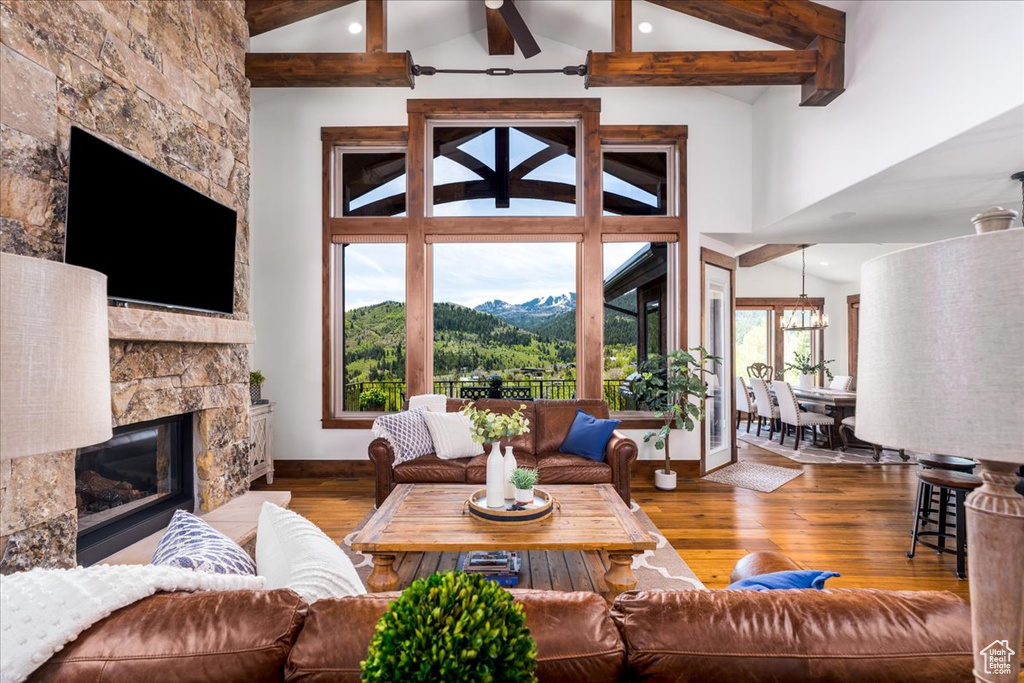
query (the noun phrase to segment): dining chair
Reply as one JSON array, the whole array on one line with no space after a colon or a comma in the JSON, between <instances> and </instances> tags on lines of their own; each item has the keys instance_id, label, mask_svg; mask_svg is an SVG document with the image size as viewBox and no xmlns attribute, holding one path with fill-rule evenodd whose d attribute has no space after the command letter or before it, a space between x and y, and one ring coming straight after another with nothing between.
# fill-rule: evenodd
<instances>
[{"instance_id":1,"label":"dining chair","mask_svg":"<svg viewBox=\"0 0 1024 683\"><path fill-rule=\"evenodd\" d=\"M752 396L750 389L742 376L737 376L735 392L736 399L737 423L741 418L741 413L746 413L746 432L749 434L752 417L756 410L756 401Z\"/></svg>"},{"instance_id":2,"label":"dining chair","mask_svg":"<svg viewBox=\"0 0 1024 683\"><path fill-rule=\"evenodd\" d=\"M757 362L747 367L748 377L762 379L766 381L772 381L774 376L772 366L766 364L761 362Z\"/></svg>"},{"instance_id":3,"label":"dining chair","mask_svg":"<svg viewBox=\"0 0 1024 683\"><path fill-rule=\"evenodd\" d=\"M765 419L768 419L769 429L769 439L773 438L775 426L775 422L780 416L779 407L775 405L770 396L767 383L761 378L752 377L750 380L750 385L753 391L755 399L755 409L758 419L757 436L760 436L762 426Z\"/></svg>"},{"instance_id":4,"label":"dining chair","mask_svg":"<svg viewBox=\"0 0 1024 683\"><path fill-rule=\"evenodd\" d=\"M833 450L833 429L835 422L834 417L814 412L804 412L800 410L798 402L789 383L777 380L772 382L772 387L778 401L778 409L780 414L781 428L780 445L784 445L787 424L793 426L795 430L794 450L798 449L804 427L812 427L812 444L815 427L828 427L828 434L829 448Z\"/></svg>"},{"instance_id":5,"label":"dining chair","mask_svg":"<svg viewBox=\"0 0 1024 683\"><path fill-rule=\"evenodd\" d=\"M849 391L853 381L853 376L834 376L829 385L830 389L845 391Z\"/></svg>"}]
</instances>

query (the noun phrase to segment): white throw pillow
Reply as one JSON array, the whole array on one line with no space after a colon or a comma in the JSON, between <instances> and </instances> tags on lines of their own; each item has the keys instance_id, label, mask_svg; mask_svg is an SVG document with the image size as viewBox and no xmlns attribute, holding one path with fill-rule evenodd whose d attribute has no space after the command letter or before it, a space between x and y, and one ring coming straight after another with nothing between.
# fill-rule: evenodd
<instances>
[{"instance_id":1,"label":"white throw pillow","mask_svg":"<svg viewBox=\"0 0 1024 683\"><path fill-rule=\"evenodd\" d=\"M424 412L422 414L432 438L435 453L439 459L452 459L477 456L483 452L483 447L472 440L472 428L470 418L460 412L446 413Z\"/></svg>"},{"instance_id":2,"label":"white throw pillow","mask_svg":"<svg viewBox=\"0 0 1024 683\"><path fill-rule=\"evenodd\" d=\"M409 409L413 410L417 408L422 407L429 411L434 412L442 413L446 412L447 404L447 396L443 394L426 394L409 397Z\"/></svg>"},{"instance_id":3,"label":"white throw pillow","mask_svg":"<svg viewBox=\"0 0 1024 683\"><path fill-rule=\"evenodd\" d=\"M309 603L320 599L365 594L365 589L352 563L336 543L311 522L298 514L265 501L259 517L256 546L256 572L266 579L266 589L289 588Z\"/></svg>"}]
</instances>

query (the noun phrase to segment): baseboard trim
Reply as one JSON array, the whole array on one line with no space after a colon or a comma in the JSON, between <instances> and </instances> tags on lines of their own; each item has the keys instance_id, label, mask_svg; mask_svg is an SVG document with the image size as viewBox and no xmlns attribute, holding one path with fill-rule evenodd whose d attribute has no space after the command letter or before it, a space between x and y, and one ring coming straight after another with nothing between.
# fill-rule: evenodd
<instances>
[{"instance_id":1,"label":"baseboard trim","mask_svg":"<svg viewBox=\"0 0 1024 683\"><path fill-rule=\"evenodd\" d=\"M274 476L278 478L345 478L372 477L374 473L373 463L368 460L274 460Z\"/></svg>"},{"instance_id":2,"label":"baseboard trim","mask_svg":"<svg viewBox=\"0 0 1024 683\"><path fill-rule=\"evenodd\" d=\"M700 477L700 462L695 460L687 460L683 461L672 461L671 469L681 478L695 479ZM631 467L631 478L636 478L642 476L653 476L653 472L659 468L663 468L664 460L636 460Z\"/></svg>"}]
</instances>

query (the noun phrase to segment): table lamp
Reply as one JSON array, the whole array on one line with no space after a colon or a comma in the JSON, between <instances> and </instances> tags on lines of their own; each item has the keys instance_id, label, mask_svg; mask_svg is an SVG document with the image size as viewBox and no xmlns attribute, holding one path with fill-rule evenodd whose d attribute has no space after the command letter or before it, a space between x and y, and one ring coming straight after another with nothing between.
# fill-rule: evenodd
<instances>
[{"instance_id":1,"label":"table lamp","mask_svg":"<svg viewBox=\"0 0 1024 683\"><path fill-rule=\"evenodd\" d=\"M925 452L976 458L983 485L967 498L968 570L971 604L975 680L989 682L1018 681L1024 614L1024 497L1014 491L1018 466L1024 462L1024 284L1024 229L1008 229L1017 212L995 209L975 217L976 234L903 250L867 262L862 266L856 436L866 441ZM982 652L994 643L1014 652L1002 663Z\"/></svg>"},{"instance_id":2,"label":"table lamp","mask_svg":"<svg viewBox=\"0 0 1024 683\"><path fill-rule=\"evenodd\" d=\"M71 449L106 441L112 437L106 276L96 271L47 260L4 253L0 255L0 458L6 459Z\"/></svg>"}]
</instances>

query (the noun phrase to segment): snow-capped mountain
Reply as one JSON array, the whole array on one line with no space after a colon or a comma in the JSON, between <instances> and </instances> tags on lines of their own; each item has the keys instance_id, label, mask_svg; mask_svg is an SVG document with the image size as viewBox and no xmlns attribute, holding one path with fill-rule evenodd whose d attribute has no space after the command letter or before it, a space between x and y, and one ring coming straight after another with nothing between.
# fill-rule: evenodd
<instances>
[{"instance_id":1,"label":"snow-capped mountain","mask_svg":"<svg viewBox=\"0 0 1024 683\"><path fill-rule=\"evenodd\" d=\"M540 297L518 304L513 304L500 300L493 300L477 306L475 310L493 315L524 329L533 329L555 315L569 311L574 310L576 306L576 296L574 292L554 296Z\"/></svg>"}]
</instances>

